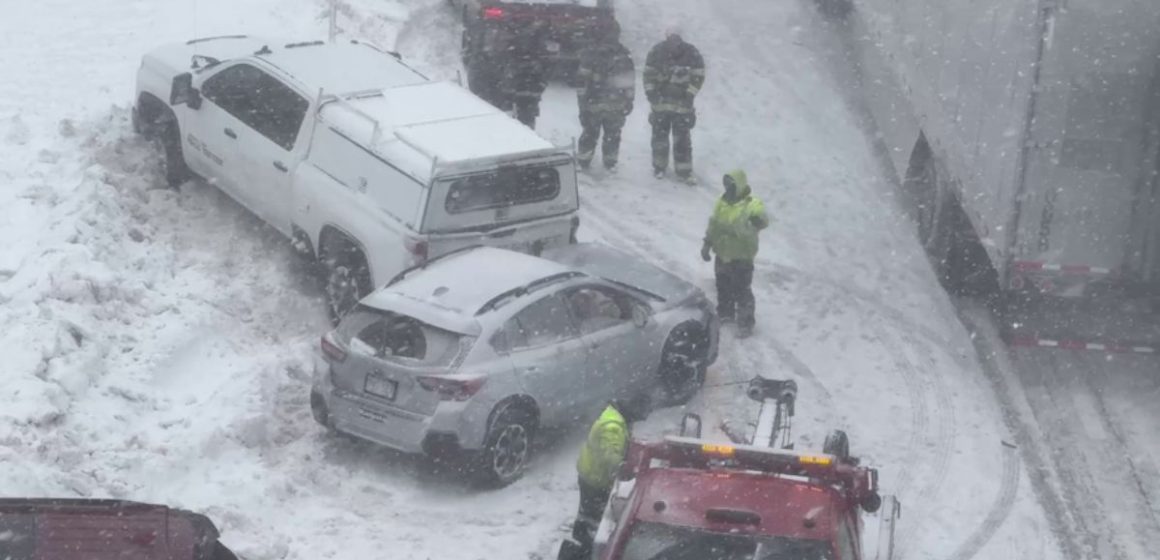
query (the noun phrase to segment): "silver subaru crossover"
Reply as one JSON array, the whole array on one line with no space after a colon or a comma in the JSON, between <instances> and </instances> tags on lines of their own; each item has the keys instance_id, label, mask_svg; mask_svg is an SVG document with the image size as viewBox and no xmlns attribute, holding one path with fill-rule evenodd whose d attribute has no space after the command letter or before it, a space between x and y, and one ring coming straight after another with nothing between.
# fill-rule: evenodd
<instances>
[{"instance_id":1,"label":"silver subaru crossover","mask_svg":"<svg viewBox=\"0 0 1160 560\"><path fill-rule=\"evenodd\" d=\"M538 257L497 248L475 247L454 252L404 272L365 299L322 339L311 398L315 420L330 429L403 451L469 459L475 473L492 486L508 485L523 473L534 436L540 428L568 426L592 417L611 399L642 397L670 404L685 402L698 390L717 353L718 323L713 308L700 288L608 246L588 243L552 249Z\"/></svg>"}]
</instances>

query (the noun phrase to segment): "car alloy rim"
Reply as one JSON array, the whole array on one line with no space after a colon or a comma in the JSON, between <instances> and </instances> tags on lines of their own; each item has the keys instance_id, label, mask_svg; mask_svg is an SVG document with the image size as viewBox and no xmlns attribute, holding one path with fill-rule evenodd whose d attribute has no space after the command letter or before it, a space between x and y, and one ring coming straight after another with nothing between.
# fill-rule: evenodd
<instances>
[{"instance_id":1,"label":"car alloy rim","mask_svg":"<svg viewBox=\"0 0 1160 560\"><path fill-rule=\"evenodd\" d=\"M503 479L509 478L519 472L526 459L528 448L528 442L527 433L523 426L514 424L504 427L493 447L493 471Z\"/></svg>"},{"instance_id":2,"label":"car alloy rim","mask_svg":"<svg viewBox=\"0 0 1160 560\"><path fill-rule=\"evenodd\" d=\"M336 314L341 314L349 304L349 300L353 297L355 286L349 270L346 266L336 266L331 269L328 291L332 299L332 306Z\"/></svg>"},{"instance_id":3,"label":"car alloy rim","mask_svg":"<svg viewBox=\"0 0 1160 560\"><path fill-rule=\"evenodd\" d=\"M690 359L686 356L677 352L670 352L666 359L666 363L665 380L666 384L672 392L678 392L687 389L695 377L694 368Z\"/></svg>"}]
</instances>

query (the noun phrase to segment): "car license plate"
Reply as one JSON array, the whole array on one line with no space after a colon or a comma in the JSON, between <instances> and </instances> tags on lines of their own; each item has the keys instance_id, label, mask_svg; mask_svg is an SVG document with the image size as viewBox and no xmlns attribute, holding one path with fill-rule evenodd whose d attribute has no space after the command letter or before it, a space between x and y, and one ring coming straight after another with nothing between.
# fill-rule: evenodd
<instances>
[{"instance_id":1,"label":"car license plate","mask_svg":"<svg viewBox=\"0 0 1160 560\"><path fill-rule=\"evenodd\" d=\"M373 371L367 375L364 387L365 392L388 400L394 400L397 392L397 382L387 378L381 373L377 371Z\"/></svg>"}]
</instances>

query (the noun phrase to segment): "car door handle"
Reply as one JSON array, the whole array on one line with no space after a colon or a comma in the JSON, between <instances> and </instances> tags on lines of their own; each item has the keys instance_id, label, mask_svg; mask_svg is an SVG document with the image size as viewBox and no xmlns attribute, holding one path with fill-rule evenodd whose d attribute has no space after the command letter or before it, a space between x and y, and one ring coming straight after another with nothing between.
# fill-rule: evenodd
<instances>
[{"instance_id":1,"label":"car door handle","mask_svg":"<svg viewBox=\"0 0 1160 560\"><path fill-rule=\"evenodd\" d=\"M277 169L282 172L287 172L287 168L282 162L278 161L274 161L273 166Z\"/></svg>"},{"instance_id":2,"label":"car door handle","mask_svg":"<svg viewBox=\"0 0 1160 560\"><path fill-rule=\"evenodd\" d=\"M229 137L233 139L237 139L237 135L236 134L233 130L229 128L225 128L224 130L224 134Z\"/></svg>"},{"instance_id":3,"label":"car door handle","mask_svg":"<svg viewBox=\"0 0 1160 560\"><path fill-rule=\"evenodd\" d=\"M526 373L531 373L538 372L539 370L538 366L527 366L522 368L522 371Z\"/></svg>"}]
</instances>

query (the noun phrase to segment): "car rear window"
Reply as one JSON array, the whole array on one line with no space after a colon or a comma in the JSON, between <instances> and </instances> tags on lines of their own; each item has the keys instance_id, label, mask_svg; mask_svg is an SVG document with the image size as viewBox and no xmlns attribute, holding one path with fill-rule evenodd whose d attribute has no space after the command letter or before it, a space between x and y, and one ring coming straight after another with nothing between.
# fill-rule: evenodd
<instances>
[{"instance_id":1,"label":"car rear window","mask_svg":"<svg viewBox=\"0 0 1160 560\"><path fill-rule=\"evenodd\" d=\"M493 172L471 175L455 179L451 182L445 204L446 211L451 214L513 206L551 200L557 197L560 191L560 176L558 170L551 165L502 168Z\"/></svg>"},{"instance_id":2,"label":"car rear window","mask_svg":"<svg viewBox=\"0 0 1160 560\"><path fill-rule=\"evenodd\" d=\"M463 349L464 345L470 343L470 337L435 327L409 316L361 307L344 318L337 331L339 340L355 352L385 360L428 366L443 366L451 364Z\"/></svg>"}]
</instances>

